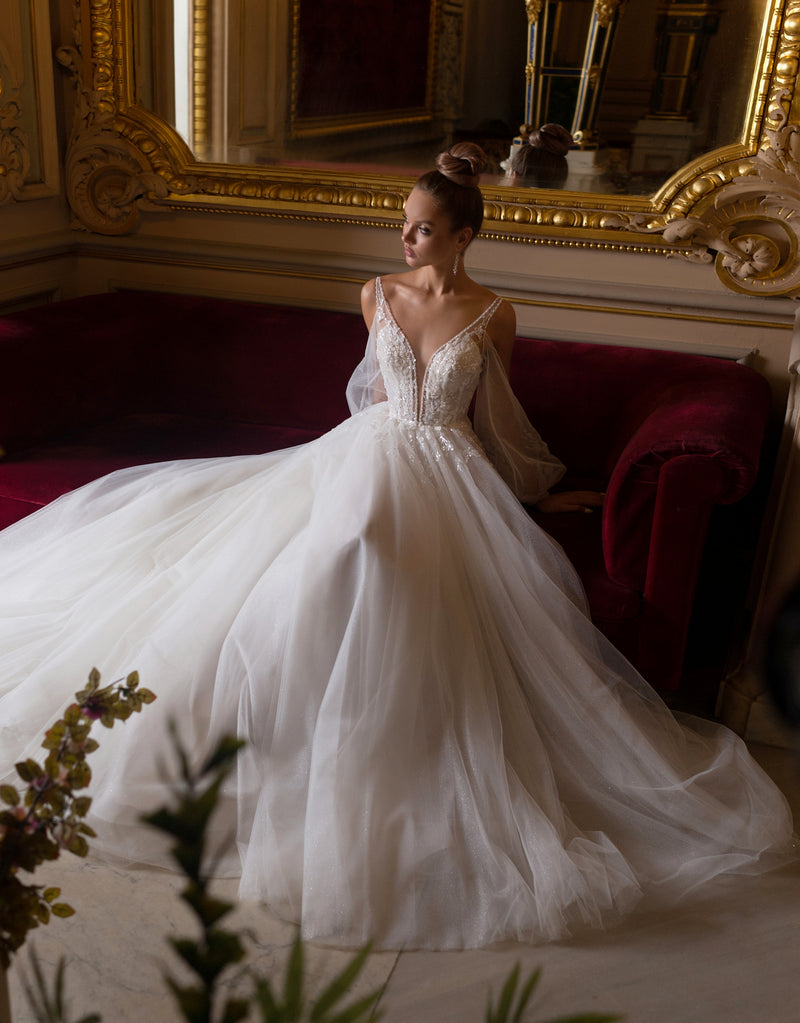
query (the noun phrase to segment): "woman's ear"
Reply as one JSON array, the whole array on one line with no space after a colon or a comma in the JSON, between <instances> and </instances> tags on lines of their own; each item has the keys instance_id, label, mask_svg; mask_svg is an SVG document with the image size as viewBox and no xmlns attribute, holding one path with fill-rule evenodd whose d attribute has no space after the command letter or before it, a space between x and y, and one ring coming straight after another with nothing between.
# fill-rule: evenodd
<instances>
[{"instance_id":1,"label":"woman's ear","mask_svg":"<svg viewBox=\"0 0 800 1023\"><path fill-rule=\"evenodd\" d=\"M471 227L466 226L458 232L457 239L458 248L460 252L463 252L469 244L473 237L474 233Z\"/></svg>"}]
</instances>

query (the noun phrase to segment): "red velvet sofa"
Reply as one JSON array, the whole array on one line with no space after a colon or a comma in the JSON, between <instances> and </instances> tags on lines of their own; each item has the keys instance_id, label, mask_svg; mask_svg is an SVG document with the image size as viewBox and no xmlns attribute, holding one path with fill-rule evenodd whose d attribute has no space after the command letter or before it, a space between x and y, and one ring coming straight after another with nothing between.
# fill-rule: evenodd
<instances>
[{"instance_id":1,"label":"red velvet sofa","mask_svg":"<svg viewBox=\"0 0 800 1023\"><path fill-rule=\"evenodd\" d=\"M358 315L159 293L118 292L85 297L0 317L0 528L10 524L67 491L119 467L174 458L260 452L302 443L320 435L348 415L343 392L350 372L362 354L367 334ZM602 515L539 515L537 520L561 542L583 579L594 621L658 689L673 690L679 681L691 611L710 518L715 506L739 502L756 480L770 404L769 386L756 372L730 361L673 352L520 338L516 346L511 382L533 422L569 470L563 488L590 487L608 492Z\"/></svg>"}]
</instances>

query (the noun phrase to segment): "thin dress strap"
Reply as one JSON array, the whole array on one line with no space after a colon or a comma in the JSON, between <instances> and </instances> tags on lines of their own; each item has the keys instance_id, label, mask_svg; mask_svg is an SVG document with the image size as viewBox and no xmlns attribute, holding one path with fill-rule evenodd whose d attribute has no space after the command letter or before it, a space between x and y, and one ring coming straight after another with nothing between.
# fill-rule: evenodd
<instances>
[{"instance_id":1,"label":"thin dress strap","mask_svg":"<svg viewBox=\"0 0 800 1023\"><path fill-rule=\"evenodd\" d=\"M485 349L486 339L486 327L502 302L502 298L497 295L487 308L474 320L455 335L457 337L469 331L480 331L481 346ZM382 285L382 278L378 275L375 279L376 311L380 310L382 314L396 324L392 311L386 300Z\"/></svg>"},{"instance_id":2,"label":"thin dress strap","mask_svg":"<svg viewBox=\"0 0 800 1023\"><path fill-rule=\"evenodd\" d=\"M487 327L495 313L501 304L503 300L497 295L494 300L481 315L476 323L481 329L481 346L485 352L487 343L489 343Z\"/></svg>"},{"instance_id":3,"label":"thin dress strap","mask_svg":"<svg viewBox=\"0 0 800 1023\"><path fill-rule=\"evenodd\" d=\"M383 309L385 303L385 299L382 285L381 276L376 276L375 281L376 305L376 309Z\"/></svg>"}]
</instances>

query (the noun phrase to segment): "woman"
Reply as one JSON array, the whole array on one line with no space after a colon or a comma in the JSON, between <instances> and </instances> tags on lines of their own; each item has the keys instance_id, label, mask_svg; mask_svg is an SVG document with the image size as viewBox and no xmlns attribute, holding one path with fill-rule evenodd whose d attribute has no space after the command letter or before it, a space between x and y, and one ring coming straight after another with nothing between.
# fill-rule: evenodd
<instances>
[{"instance_id":1,"label":"woman","mask_svg":"<svg viewBox=\"0 0 800 1023\"><path fill-rule=\"evenodd\" d=\"M239 843L224 866L241 874L241 891L301 925L304 936L350 945L373 939L378 947L458 948L507 939L539 941L610 922L645 899L671 901L723 872L763 870L790 850L791 824L787 804L734 735L702 721L684 729L589 622L579 581L560 550L527 516L518 497L552 508L592 508L599 494L547 495L563 471L514 402L506 374L514 332L513 310L466 276L462 255L480 226L479 150L455 146L409 196L402 240L410 272L371 282L363 289L368 349L349 386L352 417L318 442L257 457L199 460L125 470L80 490L8 530L1 545L0 679L8 692L0 704L0 746L6 765L35 750L42 729L74 689L76 673L96 662L107 679L135 667L160 700L94 753L94 813L104 849L135 861L158 858L137 813L162 798L167 720L175 715L186 746L200 759L222 732L236 730L248 743L218 826L224 836L235 814ZM475 430L466 414L475 394Z\"/></svg>"}]
</instances>

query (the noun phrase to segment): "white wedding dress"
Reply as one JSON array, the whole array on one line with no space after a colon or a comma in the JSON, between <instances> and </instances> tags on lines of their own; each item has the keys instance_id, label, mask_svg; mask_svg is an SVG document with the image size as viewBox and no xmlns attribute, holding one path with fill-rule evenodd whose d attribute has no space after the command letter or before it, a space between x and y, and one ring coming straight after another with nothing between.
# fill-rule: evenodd
<instances>
[{"instance_id":1,"label":"white wedding dress","mask_svg":"<svg viewBox=\"0 0 800 1023\"><path fill-rule=\"evenodd\" d=\"M523 417L485 330L497 303L437 351L423 374L377 283L377 310L365 357L350 386L353 416L316 442L265 455L174 462L122 470L68 495L0 534L0 779L24 756L41 756L40 739L96 664L106 683L134 669L159 700L111 732L97 729L101 747L92 757L96 850L137 863L164 859L162 843L137 817L165 800L170 747L166 722L175 717L186 747L198 762L222 733L236 731L248 741L216 824L220 837L238 831L221 869L241 875L241 892L302 926L302 935L348 945L374 939L377 947L459 948L512 939L535 942L610 923L644 899L673 902L721 873L762 871L791 853L792 825L787 803L732 733L707 721L678 724L662 702L589 622L579 581L560 549L531 521L513 492L532 500L559 478L562 469ZM476 387L475 429L466 416Z\"/></svg>"}]
</instances>

